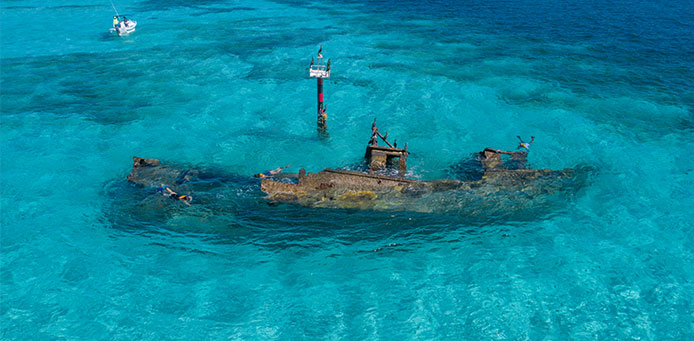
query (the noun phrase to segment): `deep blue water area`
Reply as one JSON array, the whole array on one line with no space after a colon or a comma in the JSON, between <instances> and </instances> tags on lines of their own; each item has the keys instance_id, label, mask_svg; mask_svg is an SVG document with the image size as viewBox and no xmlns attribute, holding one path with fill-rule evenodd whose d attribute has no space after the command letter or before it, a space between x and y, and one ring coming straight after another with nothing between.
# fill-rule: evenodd
<instances>
[{"instance_id":1,"label":"deep blue water area","mask_svg":"<svg viewBox=\"0 0 694 341\"><path fill-rule=\"evenodd\" d=\"M0 3L0 338L12 340L47 339L571 339L694 340L694 159L694 3L690 1L394 1L344 0L332 1L115 1L116 9L139 23L135 32L122 38L108 32L114 12L110 2L9 0ZM314 172L327 168L360 168L374 117L380 129L409 147L408 177L426 180L450 177L470 164L472 154L487 147L515 150L518 136L536 136L528 157L531 167L581 170L585 180L558 195L547 196L511 213L483 209L495 197L460 203L459 209L443 213L326 209L268 203L252 174L288 164ZM209 176L193 187L191 208L160 196L154 187L140 187L126 181L134 156L157 158L176 167L200 169ZM320 45L333 66L324 87L329 136L316 132L316 85L306 69Z\"/></svg>"}]
</instances>

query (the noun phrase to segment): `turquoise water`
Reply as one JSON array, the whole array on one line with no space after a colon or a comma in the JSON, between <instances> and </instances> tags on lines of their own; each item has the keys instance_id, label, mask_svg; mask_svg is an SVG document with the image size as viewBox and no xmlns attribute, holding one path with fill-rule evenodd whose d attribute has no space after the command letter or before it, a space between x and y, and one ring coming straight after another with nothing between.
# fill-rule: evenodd
<instances>
[{"instance_id":1,"label":"turquoise water","mask_svg":"<svg viewBox=\"0 0 694 341\"><path fill-rule=\"evenodd\" d=\"M505 0L500 2L338 1L333 3L286 1L117 1L119 11L138 21L137 32L124 38L108 34L113 12L109 2L7 1L1 2L1 237L0 318L2 339L457 339L694 339L694 162L690 156L694 148L694 12L692 3L656 1L570 2ZM447 169L486 147L514 149L517 135L537 137L528 161L535 167L558 169L587 165L593 170L590 181L568 197L533 216L479 218L414 213L311 209L289 205L269 206L249 175L289 163L312 171L360 163L373 118L401 144L410 143L409 176L433 180L447 175ZM150 189L126 183L134 155L214 171L233 180L222 192L199 190L190 208L163 200ZM315 81L307 77L306 67L320 45L332 62L332 77L325 84L329 137L318 137L315 127Z\"/></svg>"}]
</instances>

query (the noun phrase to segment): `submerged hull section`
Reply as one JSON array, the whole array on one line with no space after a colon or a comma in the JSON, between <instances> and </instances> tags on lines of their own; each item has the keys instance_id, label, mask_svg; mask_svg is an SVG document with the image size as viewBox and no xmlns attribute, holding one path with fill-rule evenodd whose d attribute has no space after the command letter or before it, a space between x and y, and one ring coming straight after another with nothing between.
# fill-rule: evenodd
<instances>
[{"instance_id":1,"label":"submerged hull section","mask_svg":"<svg viewBox=\"0 0 694 341\"><path fill-rule=\"evenodd\" d=\"M490 209L489 214L503 215L505 211L521 209L543 202L550 197L574 186L576 182L576 170L566 169L561 171L543 170L506 170L498 169L486 171L482 180L478 181L443 180L423 181L394 177L388 177L341 170L327 169L317 173L311 173L298 179L298 183L290 183L266 179L262 179L261 190L266 193L270 201L298 204L311 207L407 211L434 213L443 213L464 214L468 211Z\"/></svg>"},{"instance_id":2,"label":"submerged hull section","mask_svg":"<svg viewBox=\"0 0 694 341\"><path fill-rule=\"evenodd\" d=\"M481 180L467 181L448 179L424 181L341 170L327 169L317 173L281 174L281 177L261 179L260 190L265 193L268 203L289 203L314 208L352 209L386 211L406 211L476 217L480 219L495 219L499 218L519 220L532 219L561 208L586 181L589 169L565 169L560 171L528 169L486 169ZM215 187L220 181L253 182L252 178L233 177L211 174L194 169L177 168L162 164L156 159L135 158L132 171L128 176L129 182L146 187L157 187L161 184L170 185L194 197L198 196L197 191L209 190L210 186ZM219 202L205 204L217 207Z\"/></svg>"}]
</instances>

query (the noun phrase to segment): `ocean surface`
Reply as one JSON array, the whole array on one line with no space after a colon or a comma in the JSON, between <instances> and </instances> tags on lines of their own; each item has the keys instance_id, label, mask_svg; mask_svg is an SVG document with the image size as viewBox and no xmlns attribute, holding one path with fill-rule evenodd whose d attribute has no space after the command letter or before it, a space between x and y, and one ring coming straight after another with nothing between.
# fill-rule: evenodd
<instances>
[{"instance_id":1,"label":"ocean surface","mask_svg":"<svg viewBox=\"0 0 694 341\"><path fill-rule=\"evenodd\" d=\"M114 11L109 1L5 0L0 3L0 143L1 168L0 338L7 340L121 340L206 339L279 340L525 339L694 340L694 1L596 1L584 0L416 1L360 0L316 1L114 0L115 9L138 22L136 32L123 38L108 33ZM360 164L375 117L381 130L410 149L408 177L424 180L444 178L485 146L515 151L518 136L535 139L528 159L533 168L588 168L587 181L562 197L549 199L542 208L510 214L444 214L307 208L288 204L269 205L252 174L288 164L314 172ZM157 195L154 187L139 187L126 181L134 156L160 159L168 164L205 170L231 183L214 189L197 188L191 208ZM324 85L329 135L320 137L316 130L316 81L308 77L307 67L320 46L332 63L332 77Z\"/></svg>"}]
</instances>

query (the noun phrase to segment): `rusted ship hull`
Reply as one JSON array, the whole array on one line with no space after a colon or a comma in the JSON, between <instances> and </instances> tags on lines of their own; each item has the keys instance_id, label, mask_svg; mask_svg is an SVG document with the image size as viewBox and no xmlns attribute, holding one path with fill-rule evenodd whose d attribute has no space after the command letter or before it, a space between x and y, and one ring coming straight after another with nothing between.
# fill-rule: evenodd
<instances>
[{"instance_id":1,"label":"rusted ship hull","mask_svg":"<svg viewBox=\"0 0 694 341\"><path fill-rule=\"evenodd\" d=\"M570 169L558 171L551 170L523 169L511 170L496 168L484 170L484 175L480 180L468 181L449 179L426 181L333 169L326 169L318 173L282 174L280 178L266 178L261 181L260 190L264 192L269 203L288 203L314 208L327 208L390 211L405 211L444 214L483 218L490 217L516 219L550 212L564 204L574 192L585 183L587 171ZM132 172L127 176L130 182L147 187L158 187L161 183L197 197L196 190L207 190L211 185L200 178L215 178L217 183L222 178L247 183L254 181L246 177L227 177L217 174L209 174L200 170L162 165L157 159L145 159L134 157ZM217 206L223 203L208 203Z\"/></svg>"},{"instance_id":2,"label":"rusted ship hull","mask_svg":"<svg viewBox=\"0 0 694 341\"><path fill-rule=\"evenodd\" d=\"M500 210L521 208L531 204L542 196L547 196L568 188L575 179L576 172L571 168L560 171L544 170L508 170L496 169L486 171L482 180L476 181L444 180L422 181L403 178L382 176L342 170L326 169L318 173L312 173L299 177L297 183L291 183L269 179L262 179L261 190L267 194L268 199L275 202L294 203L309 207L386 210L444 213L451 211L459 212L467 210L464 206L468 205L476 207L489 206Z\"/></svg>"}]
</instances>

